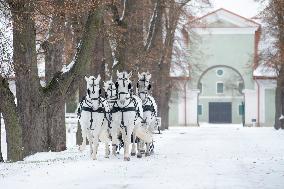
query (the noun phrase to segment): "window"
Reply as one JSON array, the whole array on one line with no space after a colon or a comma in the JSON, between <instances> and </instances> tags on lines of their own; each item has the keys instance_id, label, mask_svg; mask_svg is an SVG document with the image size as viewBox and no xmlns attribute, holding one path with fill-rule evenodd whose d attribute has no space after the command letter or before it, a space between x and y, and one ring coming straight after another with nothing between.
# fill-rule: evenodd
<instances>
[{"instance_id":1,"label":"window","mask_svg":"<svg viewBox=\"0 0 284 189\"><path fill-rule=\"evenodd\" d=\"M240 104L239 107L239 114L240 116L244 115L244 104Z\"/></svg>"},{"instance_id":2,"label":"window","mask_svg":"<svg viewBox=\"0 0 284 189\"><path fill-rule=\"evenodd\" d=\"M218 69L216 72L217 76L223 76L224 72L222 69Z\"/></svg>"},{"instance_id":3,"label":"window","mask_svg":"<svg viewBox=\"0 0 284 189\"><path fill-rule=\"evenodd\" d=\"M218 82L217 85L217 94L223 94L224 92L224 84L222 82Z\"/></svg>"},{"instance_id":4,"label":"window","mask_svg":"<svg viewBox=\"0 0 284 189\"><path fill-rule=\"evenodd\" d=\"M198 115L202 115L202 105L198 105Z\"/></svg>"}]
</instances>

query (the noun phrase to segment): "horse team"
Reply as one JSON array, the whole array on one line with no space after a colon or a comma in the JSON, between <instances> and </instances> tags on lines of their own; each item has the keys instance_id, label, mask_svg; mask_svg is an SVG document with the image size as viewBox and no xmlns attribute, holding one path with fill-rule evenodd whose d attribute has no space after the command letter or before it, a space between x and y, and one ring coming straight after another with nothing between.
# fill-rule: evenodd
<instances>
[{"instance_id":1,"label":"horse team","mask_svg":"<svg viewBox=\"0 0 284 189\"><path fill-rule=\"evenodd\" d=\"M150 92L151 86L150 80L152 75L148 72L138 73L138 79L135 96L131 79L132 73L122 72L117 72L117 79L115 83L111 81L104 82L104 98L101 91L100 84L101 78L99 74L96 79L94 76L86 77L85 78L87 85L87 94L80 102L77 113L82 130L82 144L79 148L80 152L84 150L86 146L86 138L89 142L91 155L94 160L96 159L98 146L100 141L105 144L105 157L108 158L110 154L109 142L112 142L112 154L116 156L119 145L123 144L124 152L124 161L130 161L130 153L133 157L137 154L137 158L141 158L146 145L145 156L149 156L153 150L153 134L155 130L159 129L160 122L160 118L157 117L157 106ZM129 150L131 144L131 153Z\"/></svg>"}]
</instances>

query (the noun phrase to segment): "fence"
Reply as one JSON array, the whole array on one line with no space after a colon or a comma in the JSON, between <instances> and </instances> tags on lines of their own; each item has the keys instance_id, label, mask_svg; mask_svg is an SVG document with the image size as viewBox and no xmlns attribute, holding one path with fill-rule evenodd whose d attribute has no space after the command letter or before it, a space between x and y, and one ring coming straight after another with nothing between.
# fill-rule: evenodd
<instances>
[{"instance_id":1,"label":"fence","mask_svg":"<svg viewBox=\"0 0 284 189\"><path fill-rule=\"evenodd\" d=\"M78 122L77 115L74 113L67 113L65 114L66 132L66 142L67 148L73 147L76 146L76 135ZM6 134L4 124L4 120L2 114L0 114L1 128L0 130L3 138L2 141L5 141L4 136L5 138Z\"/></svg>"}]
</instances>

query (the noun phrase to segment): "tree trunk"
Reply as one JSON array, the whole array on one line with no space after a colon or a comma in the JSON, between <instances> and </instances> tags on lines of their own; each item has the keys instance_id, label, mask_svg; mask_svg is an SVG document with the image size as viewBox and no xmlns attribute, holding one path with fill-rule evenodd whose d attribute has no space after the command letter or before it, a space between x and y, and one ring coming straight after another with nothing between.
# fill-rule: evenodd
<instances>
[{"instance_id":1,"label":"tree trunk","mask_svg":"<svg viewBox=\"0 0 284 189\"><path fill-rule=\"evenodd\" d=\"M86 85L84 80L82 78L81 85L79 85L79 102L86 94ZM76 134L76 143L77 145L81 145L83 140L82 137L82 132L80 123L78 121L78 128Z\"/></svg>"},{"instance_id":2,"label":"tree trunk","mask_svg":"<svg viewBox=\"0 0 284 189\"><path fill-rule=\"evenodd\" d=\"M279 120L279 117L284 114L284 15L283 13L284 9L283 4L284 6L283 1L271 1L272 5L273 11L276 15L276 27L275 26L272 28L277 28L278 29L277 34L277 41L278 39L277 47L279 51L279 55L280 69L277 82L276 95L275 99L276 103L275 129L280 129L280 128L284 129L284 120Z\"/></svg>"},{"instance_id":3,"label":"tree trunk","mask_svg":"<svg viewBox=\"0 0 284 189\"><path fill-rule=\"evenodd\" d=\"M73 66L70 71L63 74L60 72L56 73L46 87L42 88L40 85L37 68L36 54L35 35L34 21L32 20L33 4L27 0L15 3L10 3L13 21L13 34L14 60L16 75L17 97L17 106L19 114L20 125L22 126L23 130L22 134L23 138L24 154L26 156L35 153L49 150L48 146L47 111L48 106L55 104L62 98L67 99L70 95L76 91L78 82L81 78L84 67L89 65L92 59L94 46L93 42L97 35L101 26L101 13L100 9L92 10L89 15L85 28L81 44L78 48L78 52ZM8 137L15 140L13 136L9 135ZM61 144L59 144L59 148L61 149ZM3 109L4 115L5 117L5 112ZM18 117L12 117L15 119Z\"/></svg>"},{"instance_id":4,"label":"tree trunk","mask_svg":"<svg viewBox=\"0 0 284 189\"><path fill-rule=\"evenodd\" d=\"M95 46L93 54L93 59L89 69L89 74L97 76L99 73L101 77L101 80L105 81L106 77L105 72L105 50L104 52L105 44L105 37L102 35L98 35L94 42ZM101 81L101 86L100 84L101 89L103 88L103 84ZM103 23L103 18L102 21Z\"/></svg>"},{"instance_id":5,"label":"tree trunk","mask_svg":"<svg viewBox=\"0 0 284 189\"><path fill-rule=\"evenodd\" d=\"M281 128L281 122L284 122L278 119L280 118L282 114L282 103L279 102L282 102L282 96L281 92L282 94L281 86L278 86L278 83L277 85L275 99L276 110L275 117L275 121L274 128L278 130L279 129Z\"/></svg>"},{"instance_id":6,"label":"tree trunk","mask_svg":"<svg viewBox=\"0 0 284 189\"><path fill-rule=\"evenodd\" d=\"M47 126L45 121L45 108L42 103L41 93L39 93L40 85L38 74L37 65L35 24L32 19L34 10L34 5L27 0L22 0L24 1L10 3L13 21L13 46L14 50L13 59L15 67L15 71L17 91L16 95L17 97L17 106L20 117L20 124L22 127L24 154L26 156L34 153L48 150L47 141L46 128Z\"/></svg>"},{"instance_id":7,"label":"tree trunk","mask_svg":"<svg viewBox=\"0 0 284 189\"><path fill-rule=\"evenodd\" d=\"M2 145L1 141L2 129L1 120L2 122L1 111L1 107L0 110L0 162L4 162L3 155L2 156L1 143Z\"/></svg>"},{"instance_id":8,"label":"tree trunk","mask_svg":"<svg viewBox=\"0 0 284 189\"><path fill-rule=\"evenodd\" d=\"M20 126L19 116L18 116L15 103L14 104L15 99L13 93L9 90L9 85L6 79L5 79L0 76L0 103L1 109L5 123L6 136L7 146L7 160L10 161L14 162L15 161L19 161L23 159L22 137L22 129Z\"/></svg>"},{"instance_id":9,"label":"tree trunk","mask_svg":"<svg viewBox=\"0 0 284 189\"><path fill-rule=\"evenodd\" d=\"M166 26L166 34L161 57L159 64L160 64L160 78L159 78L161 89L162 89L160 93L161 102L160 107L161 105L161 109L162 123L162 129L168 129L169 125L169 105L172 87L171 85L170 72L172 57L175 33L178 23L181 12L182 6L174 1L168 1L166 6L168 6L169 11L164 11Z\"/></svg>"},{"instance_id":10,"label":"tree trunk","mask_svg":"<svg viewBox=\"0 0 284 189\"><path fill-rule=\"evenodd\" d=\"M63 65L64 45L64 38L63 40L64 32L64 14L60 12L62 6L63 0L55 1L56 5L60 10L53 17L49 31L49 37L47 41L43 42L42 46L45 51L45 72L46 74L45 79L47 83L51 81L53 75L61 70ZM48 104L47 109L46 121L48 125L47 131L48 135L48 144L49 150L54 151L62 151L66 149L66 136L65 113L65 103L64 96L60 96L55 103Z\"/></svg>"}]
</instances>

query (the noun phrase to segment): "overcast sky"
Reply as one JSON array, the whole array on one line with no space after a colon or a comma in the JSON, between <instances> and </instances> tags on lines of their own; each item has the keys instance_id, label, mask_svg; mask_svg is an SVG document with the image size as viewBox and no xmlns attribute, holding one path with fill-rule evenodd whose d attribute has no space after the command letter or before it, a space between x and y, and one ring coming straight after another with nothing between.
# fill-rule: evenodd
<instances>
[{"instance_id":1,"label":"overcast sky","mask_svg":"<svg viewBox=\"0 0 284 189\"><path fill-rule=\"evenodd\" d=\"M250 18L256 15L260 9L261 7L258 3L253 0L211 0L211 1L213 4L213 9L215 10L220 8L224 8L229 10L240 15L245 17Z\"/></svg>"}]
</instances>

